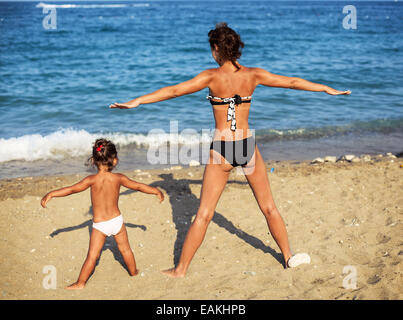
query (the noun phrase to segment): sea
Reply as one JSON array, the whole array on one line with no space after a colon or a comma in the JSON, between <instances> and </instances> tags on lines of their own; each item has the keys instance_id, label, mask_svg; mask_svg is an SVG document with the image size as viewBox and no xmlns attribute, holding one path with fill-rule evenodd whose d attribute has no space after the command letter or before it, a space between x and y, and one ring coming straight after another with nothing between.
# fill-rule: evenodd
<instances>
[{"instance_id":1,"label":"sea","mask_svg":"<svg viewBox=\"0 0 403 320\"><path fill-rule=\"evenodd\" d=\"M125 102L158 89L191 79L203 70L217 67L209 48L208 33L218 22L225 22L239 33L245 45L239 62L245 66L263 68L275 74L297 77L328 85L339 90L351 90L351 96L332 96L324 93L258 86L253 95L249 121L250 128L254 130L259 148L265 161L290 160L301 161L329 155L399 153L403 151L403 1L158 1L68 1L55 0L47 2L34 1L14 2L0 1L0 179L30 176L58 175L89 172L93 169L85 165L95 139L102 137L112 140L119 148L119 171L186 166L193 160L205 163L214 126L212 107L206 98L208 88L192 94L128 110L109 109L112 102Z\"/></svg>"}]
</instances>

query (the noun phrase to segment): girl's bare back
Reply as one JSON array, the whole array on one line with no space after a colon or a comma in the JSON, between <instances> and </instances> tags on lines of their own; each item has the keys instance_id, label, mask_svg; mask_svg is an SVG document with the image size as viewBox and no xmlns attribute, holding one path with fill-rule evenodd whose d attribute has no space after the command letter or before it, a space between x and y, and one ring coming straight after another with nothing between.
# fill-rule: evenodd
<instances>
[{"instance_id":1,"label":"girl's bare back","mask_svg":"<svg viewBox=\"0 0 403 320\"><path fill-rule=\"evenodd\" d=\"M103 221L109 220L120 215L120 211L118 205L120 187L121 185L122 175L110 172L99 172L95 175L91 176L91 196L93 215L93 220L95 223Z\"/></svg>"}]
</instances>

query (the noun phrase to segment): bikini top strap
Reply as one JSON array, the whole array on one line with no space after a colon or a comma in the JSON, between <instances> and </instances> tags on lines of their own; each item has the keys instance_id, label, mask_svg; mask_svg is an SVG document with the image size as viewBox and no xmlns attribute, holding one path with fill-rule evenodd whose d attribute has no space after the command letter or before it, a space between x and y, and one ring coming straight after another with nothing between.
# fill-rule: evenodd
<instances>
[{"instance_id":1,"label":"bikini top strap","mask_svg":"<svg viewBox=\"0 0 403 320\"><path fill-rule=\"evenodd\" d=\"M246 103L250 103L251 101L252 96L241 97L238 95L233 96L235 97L227 98L222 98L209 95L205 98L209 99L211 104L214 105L224 105L233 102L236 104ZM213 99L216 100L222 100L220 101L213 101Z\"/></svg>"}]
</instances>

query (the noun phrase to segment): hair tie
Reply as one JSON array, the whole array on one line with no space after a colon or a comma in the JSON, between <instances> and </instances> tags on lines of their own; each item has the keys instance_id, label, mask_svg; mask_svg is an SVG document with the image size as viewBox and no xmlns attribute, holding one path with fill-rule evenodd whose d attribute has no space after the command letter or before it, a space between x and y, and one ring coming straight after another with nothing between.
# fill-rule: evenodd
<instances>
[{"instance_id":1,"label":"hair tie","mask_svg":"<svg viewBox=\"0 0 403 320\"><path fill-rule=\"evenodd\" d=\"M96 148L96 152L97 150L98 152L102 150L100 149L104 146L102 144Z\"/></svg>"}]
</instances>

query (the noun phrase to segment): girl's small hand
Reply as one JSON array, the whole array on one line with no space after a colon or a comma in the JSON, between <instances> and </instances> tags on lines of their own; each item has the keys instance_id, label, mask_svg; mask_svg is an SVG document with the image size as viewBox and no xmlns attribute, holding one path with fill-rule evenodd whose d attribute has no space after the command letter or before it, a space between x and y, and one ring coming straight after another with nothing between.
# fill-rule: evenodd
<instances>
[{"instance_id":1,"label":"girl's small hand","mask_svg":"<svg viewBox=\"0 0 403 320\"><path fill-rule=\"evenodd\" d=\"M51 196L49 192L48 194L47 194L42 198L41 203L42 207L45 208L46 208L46 205L49 200L51 200L52 197Z\"/></svg>"},{"instance_id":2,"label":"girl's small hand","mask_svg":"<svg viewBox=\"0 0 403 320\"><path fill-rule=\"evenodd\" d=\"M156 195L160 201L160 204L164 199L164 194L158 189L157 188L158 192Z\"/></svg>"},{"instance_id":3,"label":"girl's small hand","mask_svg":"<svg viewBox=\"0 0 403 320\"><path fill-rule=\"evenodd\" d=\"M330 95L348 95L352 92L350 90L342 91L336 90L332 88L328 87L329 88L326 88L325 92Z\"/></svg>"},{"instance_id":4,"label":"girl's small hand","mask_svg":"<svg viewBox=\"0 0 403 320\"><path fill-rule=\"evenodd\" d=\"M128 103L114 103L109 106L111 108L128 109L137 107L141 104L136 100L133 101Z\"/></svg>"}]
</instances>

